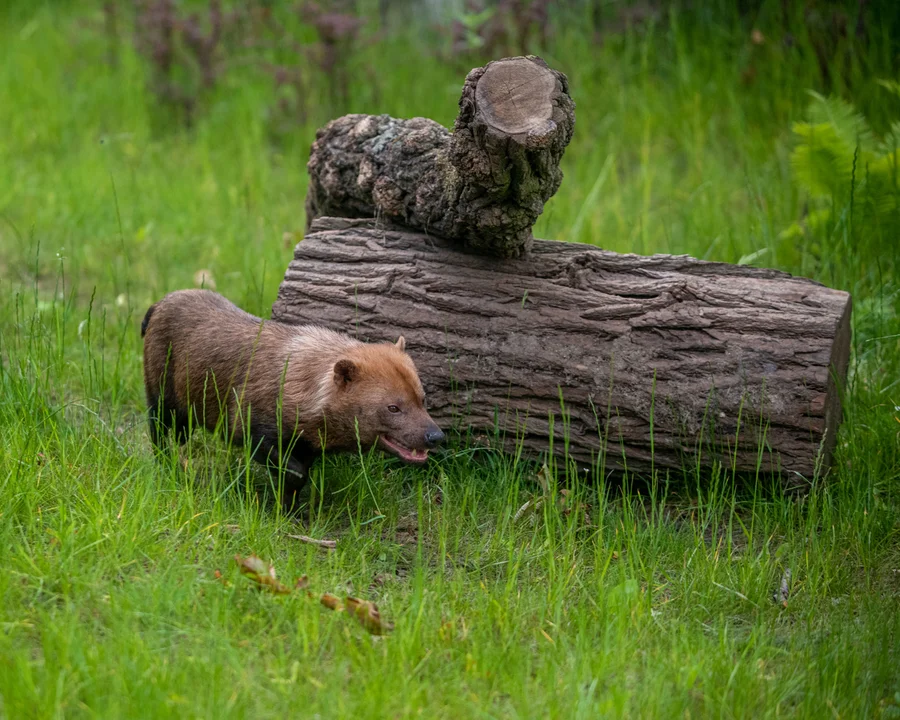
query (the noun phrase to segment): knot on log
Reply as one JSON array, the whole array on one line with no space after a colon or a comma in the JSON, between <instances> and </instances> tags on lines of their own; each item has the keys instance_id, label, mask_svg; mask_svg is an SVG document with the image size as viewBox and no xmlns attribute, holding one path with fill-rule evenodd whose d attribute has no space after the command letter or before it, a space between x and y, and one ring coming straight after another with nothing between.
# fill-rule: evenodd
<instances>
[{"instance_id":1,"label":"knot on log","mask_svg":"<svg viewBox=\"0 0 900 720\"><path fill-rule=\"evenodd\" d=\"M531 227L563 180L559 164L574 131L574 103L568 93L567 79L536 56L501 59L470 72L464 85L453 133L425 117L402 120L385 115L348 115L334 120L318 131L308 165L310 184L306 202L307 230L319 216L378 217L462 243L468 250L499 257L516 257L528 252L532 242Z\"/></svg>"}]
</instances>

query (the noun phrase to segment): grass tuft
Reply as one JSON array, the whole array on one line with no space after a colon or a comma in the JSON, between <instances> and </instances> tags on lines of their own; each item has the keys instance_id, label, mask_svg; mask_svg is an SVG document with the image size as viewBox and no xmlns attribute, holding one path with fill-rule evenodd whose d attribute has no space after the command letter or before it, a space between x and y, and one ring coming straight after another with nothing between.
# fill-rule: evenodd
<instances>
[{"instance_id":1,"label":"grass tuft","mask_svg":"<svg viewBox=\"0 0 900 720\"><path fill-rule=\"evenodd\" d=\"M807 275L854 294L853 356L834 470L801 495L784 496L764 482L739 483L721 465L708 474L693 466L589 483L565 465L538 466L458 440L422 469L402 466L378 453L327 458L312 471L313 493L297 519L279 511L270 479L216 439L199 433L184 450L156 458L148 443L141 373L140 319L151 302L199 277L250 312L267 317L303 219L305 166L316 123L299 124L273 144L264 109L272 101L270 84L239 67L219 77L189 130L166 122L147 87L145 62L123 41L111 66L107 38L84 30L83 19L99 17L99 4L13 2L0 16L0 352L0 599L0 715L7 717L483 716L496 717L896 717L900 712L898 661L900 574L900 285L897 274L896 102L889 101L892 38L873 23L867 53L849 61L845 44L836 49L831 86L845 101L828 100L820 59L802 33L791 48L778 38L779 3L763 3L758 17L761 45L741 18L684 10L643 27L596 39L581 23L556 22L544 58L568 74L579 111L576 135L564 159L565 182L539 219L536 236L593 243L614 251L687 253L701 258L767 265ZM413 33L362 44L352 59L347 110L453 120L463 75L457 66L437 60ZM299 592L281 596L254 591L232 559L255 554L274 565L286 585L306 574L312 591L375 601L394 632L378 639ZM338 541L331 551L289 537L297 534Z\"/></svg>"}]
</instances>

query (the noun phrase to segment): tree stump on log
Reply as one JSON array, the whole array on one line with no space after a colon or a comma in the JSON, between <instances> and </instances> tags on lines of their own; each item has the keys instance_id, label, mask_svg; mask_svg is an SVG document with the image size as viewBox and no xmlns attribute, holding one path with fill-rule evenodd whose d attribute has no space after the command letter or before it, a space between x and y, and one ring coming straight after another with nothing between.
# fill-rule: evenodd
<instances>
[{"instance_id":1,"label":"tree stump on log","mask_svg":"<svg viewBox=\"0 0 900 720\"><path fill-rule=\"evenodd\" d=\"M426 388L430 413L443 427L471 428L491 436L498 429L505 449L552 453L601 469L677 469L718 464L741 473L762 471L810 480L828 469L841 416L840 394L850 356L850 295L783 272L699 261L685 256L624 256L586 245L532 239L531 226L560 183L559 161L572 133L575 117L565 78L536 58L511 58L472 71L467 78L453 135L429 120L354 115L335 120L319 132L309 161L308 234L296 249L272 311L273 319L295 323L315 323L372 341L394 341L402 333Z\"/></svg>"},{"instance_id":2,"label":"tree stump on log","mask_svg":"<svg viewBox=\"0 0 900 720\"><path fill-rule=\"evenodd\" d=\"M400 120L387 116L349 115L332 121L317 133L308 165L310 181L306 204L307 228L319 216L377 217L461 242L469 250L510 258L526 253L532 239L531 230L544 205L559 187L563 176L558 164L574 130L574 104L569 96L567 78L536 57L518 57L496 61L468 73L453 134L434 121L423 118Z\"/></svg>"}]
</instances>

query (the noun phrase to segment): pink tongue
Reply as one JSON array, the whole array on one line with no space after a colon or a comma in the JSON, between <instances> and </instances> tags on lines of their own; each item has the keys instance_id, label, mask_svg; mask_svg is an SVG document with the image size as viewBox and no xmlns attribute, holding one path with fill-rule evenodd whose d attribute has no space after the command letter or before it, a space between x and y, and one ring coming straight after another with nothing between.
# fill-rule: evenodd
<instances>
[{"instance_id":1,"label":"pink tongue","mask_svg":"<svg viewBox=\"0 0 900 720\"><path fill-rule=\"evenodd\" d=\"M401 453L405 459L414 460L424 459L427 455L427 452L419 453L415 454L411 451L405 449L401 449Z\"/></svg>"},{"instance_id":2,"label":"pink tongue","mask_svg":"<svg viewBox=\"0 0 900 720\"><path fill-rule=\"evenodd\" d=\"M387 443L404 459L410 461L421 461L427 458L428 451L424 450L420 452L413 453L413 451L403 446L396 442L387 439Z\"/></svg>"}]
</instances>

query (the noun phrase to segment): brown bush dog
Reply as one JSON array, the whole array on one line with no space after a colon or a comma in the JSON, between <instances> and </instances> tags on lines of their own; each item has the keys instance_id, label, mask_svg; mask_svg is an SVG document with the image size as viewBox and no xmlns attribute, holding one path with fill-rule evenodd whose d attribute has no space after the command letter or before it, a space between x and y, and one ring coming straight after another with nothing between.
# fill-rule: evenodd
<instances>
[{"instance_id":1,"label":"brown bush dog","mask_svg":"<svg viewBox=\"0 0 900 720\"><path fill-rule=\"evenodd\" d=\"M178 443L185 443L193 426L201 426L211 431L220 425L231 444L250 439L254 459L277 471L280 439L285 482L285 503L306 483L309 468L322 451L351 451L378 446L409 463L425 463L429 450L445 438L424 407L424 390L402 337L395 343L366 344L325 328L264 321L243 311L221 295L208 290L180 290L167 295L149 308L140 327L144 343L144 373L151 441L159 448L169 430L174 430Z\"/></svg>"}]
</instances>

